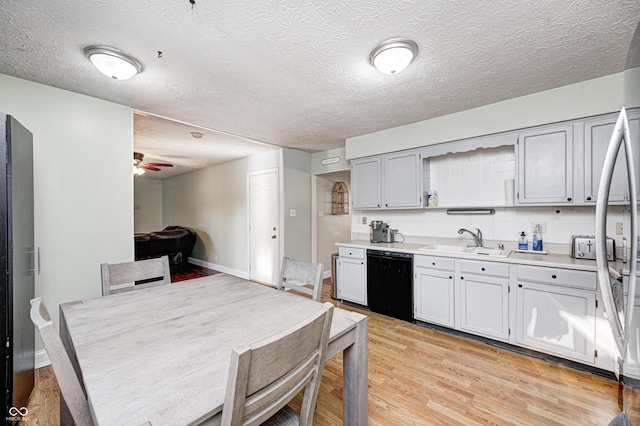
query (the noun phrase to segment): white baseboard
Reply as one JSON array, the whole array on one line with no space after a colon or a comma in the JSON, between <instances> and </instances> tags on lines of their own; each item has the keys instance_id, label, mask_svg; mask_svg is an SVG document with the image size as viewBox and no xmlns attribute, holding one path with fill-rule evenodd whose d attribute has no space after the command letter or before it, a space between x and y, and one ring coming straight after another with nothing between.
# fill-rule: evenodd
<instances>
[{"instance_id":1,"label":"white baseboard","mask_svg":"<svg viewBox=\"0 0 640 426\"><path fill-rule=\"evenodd\" d=\"M51 362L45 349L39 351L35 352L35 368L41 368L47 366L51 364Z\"/></svg>"},{"instance_id":2,"label":"white baseboard","mask_svg":"<svg viewBox=\"0 0 640 426\"><path fill-rule=\"evenodd\" d=\"M323 275L323 279L331 278L331 270L327 271L324 271Z\"/></svg>"},{"instance_id":3,"label":"white baseboard","mask_svg":"<svg viewBox=\"0 0 640 426\"><path fill-rule=\"evenodd\" d=\"M249 276L247 272L215 264L197 259L189 257L188 262L192 264L221 272L241 278L245 279L249 279Z\"/></svg>"}]
</instances>

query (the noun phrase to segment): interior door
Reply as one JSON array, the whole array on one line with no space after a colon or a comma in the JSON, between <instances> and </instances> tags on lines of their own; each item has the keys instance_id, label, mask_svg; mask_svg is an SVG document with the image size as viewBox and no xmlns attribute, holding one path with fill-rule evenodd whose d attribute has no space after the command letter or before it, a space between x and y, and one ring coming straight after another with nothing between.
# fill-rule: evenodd
<instances>
[{"instance_id":1,"label":"interior door","mask_svg":"<svg viewBox=\"0 0 640 426\"><path fill-rule=\"evenodd\" d=\"M278 176L277 171L273 170L248 175L249 190L249 244L250 253L249 280L275 285L278 279L280 262L279 251L279 234L278 211L279 198L278 187Z\"/></svg>"}]
</instances>

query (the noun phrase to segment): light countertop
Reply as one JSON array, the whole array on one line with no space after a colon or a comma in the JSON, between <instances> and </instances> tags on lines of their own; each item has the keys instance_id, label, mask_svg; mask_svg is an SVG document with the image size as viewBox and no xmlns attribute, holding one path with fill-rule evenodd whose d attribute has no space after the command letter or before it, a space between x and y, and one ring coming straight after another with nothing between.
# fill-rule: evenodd
<instances>
[{"instance_id":1,"label":"light countertop","mask_svg":"<svg viewBox=\"0 0 640 426\"><path fill-rule=\"evenodd\" d=\"M372 243L368 240L352 240L352 241L341 243L335 243L339 247L351 247L364 249L381 250L409 253L416 255L420 255L444 257L496 262L538 266L579 270L596 272L597 269L595 260L576 259L566 254L556 254L552 253L544 254L522 253L513 251L506 257L450 252L442 252L419 250L427 244L407 243ZM616 270L623 270L623 274L628 274L628 264L623 263L621 260L609 263L610 267Z\"/></svg>"}]
</instances>

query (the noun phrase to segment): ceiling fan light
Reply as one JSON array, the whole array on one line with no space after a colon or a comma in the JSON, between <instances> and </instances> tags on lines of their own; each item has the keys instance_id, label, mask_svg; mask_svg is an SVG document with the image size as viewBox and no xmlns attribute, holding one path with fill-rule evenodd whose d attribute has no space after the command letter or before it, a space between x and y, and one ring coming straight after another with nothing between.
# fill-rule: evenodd
<instances>
[{"instance_id":1,"label":"ceiling fan light","mask_svg":"<svg viewBox=\"0 0 640 426\"><path fill-rule=\"evenodd\" d=\"M104 46L89 46L84 49L85 55L101 73L116 80L125 80L131 78L142 71L142 65L135 59L115 49Z\"/></svg>"},{"instance_id":2,"label":"ceiling fan light","mask_svg":"<svg viewBox=\"0 0 640 426\"><path fill-rule=\"evenodd\" d=\"M370 63L379 70L386 74L395 74L404 70L412 61L417 54L418 50L417 44L412 40L404 38L394 38L383 42L373 49L370 55Z\"/></svg>"},{"instance_id":3,"label":"ceiling fan light","mask_svg":"<svg viewBox=\"0 0 640 426\"><path fill-rule=\"evenodd\" d=\"M139 176L143 175L145 172L144 168L134 167L134 174L138 175Z\"/></svg>"}]
</instances>

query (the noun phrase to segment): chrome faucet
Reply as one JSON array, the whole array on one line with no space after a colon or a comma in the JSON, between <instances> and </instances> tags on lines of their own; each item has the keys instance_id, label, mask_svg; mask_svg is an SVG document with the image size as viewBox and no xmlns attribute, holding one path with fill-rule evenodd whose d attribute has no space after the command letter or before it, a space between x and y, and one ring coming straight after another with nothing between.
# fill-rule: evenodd
<instances>
[{"instance_id":1,"label":"chrome faucet","mask_svg":"<svg viewBox=\"0 0 640 426\"><path fill-rule=\"evenodd\" d=\"M476 228L477 233L475 233L467 229L463 228L462 228L458 230L458 234L462 234L465 232L469 233L474 239L476 243L477 247L483 247L483 240L482 233L480 229Z\"/></svg>"}]
</instances>

